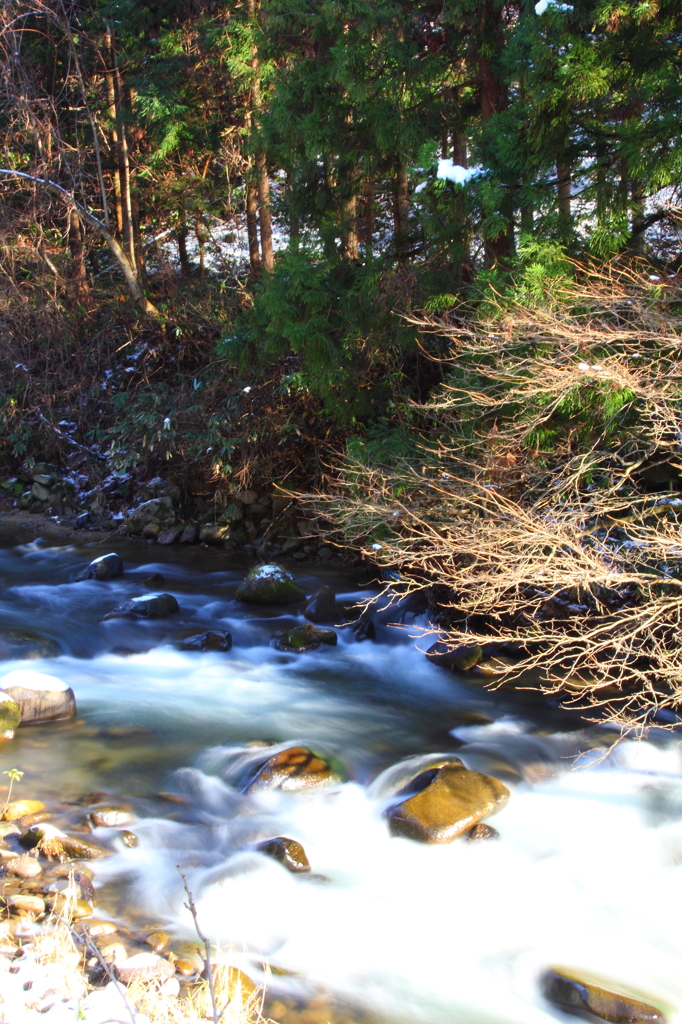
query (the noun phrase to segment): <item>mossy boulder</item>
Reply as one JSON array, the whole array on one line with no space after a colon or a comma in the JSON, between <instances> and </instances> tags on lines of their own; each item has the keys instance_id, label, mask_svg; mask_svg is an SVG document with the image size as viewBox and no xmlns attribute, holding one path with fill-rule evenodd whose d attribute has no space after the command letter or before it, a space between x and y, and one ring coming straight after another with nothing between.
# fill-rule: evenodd
<instances>
[{"instance_id":1,"label":"mossy boulder","mask_svg":"<svg viewBox=\"0 0 682 1024\"><path fill-rule=\"evenodd\" d=\"M407 788L414 793L390 809L388 817L391 834L427 843L448 843L467 832L483 819L501 809L510 797L509 789L498 780L488 775L468 770L463 764L448 764L420 773Z\"/></svg>"},{"instance_id":2,"label":"mossy boulder","mask_svg":"<svg viewBox=\"0 0 682 1024\"><path fill-rule=\"evenodd\" d=\"M76 704L73 690L57 677L27 669L18 669L8 673L2 680L3 691L18 705L22 725L36 724L67 719L76 714Z\"/></svg>"},{"instance_id":3,"label":"mossy boulder","mask_svg":"<svg viewBox=\"0 0 682 1024\"><path fill-rule=\"evenodd\" d=\"M160 618L179 612L179 606L175 597L166 593L154 595L146 595L134 598L110 612L105 618L120 617L143 618Z\"/></svg>"},{"instance_id":4,"label":"mossy boulder","mask_svg":"<svg viewBox=\"0 0 682 1024\"><path fill-rule=\"evenodd\" d=\"M541 980L542 993L546 999L565 1012L591 1020L604 1020L617 1024L665 1024L666 1016L660 1008L602 984L601 980L579 972L561 967L552 967L545 972Z\"/></svg>"},{"instance_id":5,"label":"mossy boulder","mask_svg":"<svg viewBox=\"0 0 682 1024\"><path fill-rule=\"evenodd\" d=\"M82 581L92 579L100 581L108 581L118 577L123 574L123 564L122 560L118 554L112 552L101 556L93 561L76 575L76 581Z\"/></svg>"},{"instance_id":6,"label":"mossy boulder","mask_svg":"<svg viewBox=\"0 0 682 1024\"><path fill-rule=\"evenodd\" d=\"M296 791L323 787L342 781L342 775L331 763L307 748L295 746L287 748L273 755L256 767L244 789L245 793L252 793L267 789L277 789L285 791Z\"/></svg>"},{"instance_id":7,"label":"mossy boulder","mask_svg":"<svg viewBox=\"0 0 682 1024\"><path fill-rule=\"evenodd\" d=\"M454 671L464 672L472 670L481 660L483 656L483 651L480 645L461 645L453 646L439 640L427 650L426 656L429 660L436 664Z\"/></svg>"},{"instance_id":8,"label":"mossy boulder","mask_svg":"<svg viewBox=\"0 0 682 1024\"><path fill-rule=\"evenodd\" d=\"M332 587L328 585L324 585L314 593L304 612L305 617L310 621L317 624L334 622L338 614L335 592Z\"/></svg>"},{"instance_id":9,"label":"mossy boulder","mask_svg":"<svg viewBox=\"0 0 682 1024\"><path fill-rule=\"evenodd\" d=\"M16 730L21 722L21 712L18 704L14 701L12 697L4 691L0 691L0 739L12 739Z\"/></svg>"},{"instance_id":10,"label":"mossy boulder","mask_svg":"<svg viewBox=\"0 0 682 1024\"><path fill-rule=\"evenodd\" d=\"M23 629L2 629L0 633L0 660L35 660L45 658L57 657L60 653L60 645L55 641L31 630Z\"/></svg>"},{"instance_id":11,"label":"mossy boulder","mask_svg":"<svg viewBox=\"0 0 682 1024\"><path fill-rule=\"evenodd\" d=\"M276 860L292 873L310 873L310 863L303 847L298 841L283 836L279 836L259 843L254 848L259 852Z\"/></svg>"},{"instance_id":12,"label":"mossy boulder","mask_svg":"<svg viewBox=\"0 0 682 1024\"><path fill-rule=\"evenodd\" d=\"M316 649L322 644L332 646L337 644L337 635L334 630L316 628L310 622L295 627L284 633L277 635L275 645L280 651L301 653Z\"/></svg>"},{"instance_id":13,"label":"mossy boulder","mask_svg":"<svg viewBox=\"0 0 682 1024\"><path fill-rule=\"evenodd\" d=\"M253 568L237 589L236 596L241 602L263 605L296 603L305 600L305 594L291 574L277 563L270 563Z\"/></svg>"}]
</instances>

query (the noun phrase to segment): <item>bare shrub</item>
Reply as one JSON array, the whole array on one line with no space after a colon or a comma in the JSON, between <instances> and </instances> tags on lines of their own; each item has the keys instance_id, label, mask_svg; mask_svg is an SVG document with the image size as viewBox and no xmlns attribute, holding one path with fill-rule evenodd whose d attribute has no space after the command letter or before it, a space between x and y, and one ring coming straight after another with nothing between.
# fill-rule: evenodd
<instances>
[{"instance_id":1,"label":"bare shrub","mask_svg":"<svg viewBox=\"0 0 682 1024\"><path fill-rule=\"evenodd\" d=\"M610 267L600 273L577 270L576 281L557 281L538 302L498 302L478 321L411 320L425 336L434 331L449 340L445 382L429 403L414 408L422 423L419 457L387 468L345 460L329 493L309 499L350 541L363 543L366 554L401 575L401 583L386 583L398 595L439 586L441 635L449 645L472 644L499 646L514 656L500 665L492 686L514 683L564 695L573 704L630 727L644 724L653 708L682 709L682 538L680 534L680 397L682 393L680 290L676 277L661 281L640 267Z\"/></svg>"}]
</instances>

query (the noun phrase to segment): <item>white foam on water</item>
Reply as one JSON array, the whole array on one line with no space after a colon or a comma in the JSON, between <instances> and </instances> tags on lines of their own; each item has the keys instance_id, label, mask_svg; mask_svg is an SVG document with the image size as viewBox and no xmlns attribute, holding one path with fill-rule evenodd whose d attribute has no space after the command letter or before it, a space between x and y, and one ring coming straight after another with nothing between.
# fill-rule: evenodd
<instances>
[{"instance_id":1,"label":"white foam on water","mask_svg":"<svg viewBox=\"0 0 682 1024\"><path fill-rule=\"evenodd\" d=\"M548 965L560 963L597 974L670 1005L670 1021L682 1019L682 780L677 741L661 745L625 742L598 764L587 769L557 769L558 774L539 783L514 785L510 802L491 822L502 833L498 841L430 846L390 837L382 812L387 802L356 783L299 795L268 791L227 815L196 826L167 822L139 822L140 848L123 852L97 869L105 877L123 870L137 877L134 898L150 911L166 913L170 926L187 937L193 932L175 865L184 863L197 903L201 925L218 943L244 949L398 1020L500 1024L546 1024L563 1016L550 1008L539 995L538 976ZM306 881L251 851L254 836L286 835L303 843L314 871L328 878L327 882ZM657 811L658 764L664 767L668 798L672 787L678 803L673 820Z\"/></svg>"}]
</instances>

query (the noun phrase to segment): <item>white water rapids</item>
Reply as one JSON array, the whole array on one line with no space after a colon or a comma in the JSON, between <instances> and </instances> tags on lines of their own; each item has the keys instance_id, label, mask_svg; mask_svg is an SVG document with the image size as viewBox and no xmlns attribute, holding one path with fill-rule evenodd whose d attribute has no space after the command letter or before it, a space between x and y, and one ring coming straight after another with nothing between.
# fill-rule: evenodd
<instances>
[{"instance_id":1,"label":"white water rapids","mask_svg":"<svg viewBox=\"0 0 682 1024\"><path fill-rule=\"evenodd\" d=\"M537 977L552 963L588 970L665 1007L669 1021L682 1021L682 753L678 735L652 731L644 741L624 741L607 751L617 734L578 723L564 712L485 691L426 662L407 632L380 627L377 642L355 643L343 628L337 647L303 655L278 654L269 644L270 635L296 619L238 605L233 592L245 571L222 553L155 553L152 565L143 546L121 549L127 575L112 583L72 583L75 568L101 552L32 545L0 551L5 588L0 598L2 625L31 627L60 641L63 654L32 665L74 687L82 726L20 730L15 741L0 748L0 772L16 766L27 772L21 796L73 795L99 787L136 802L138 848L115 844L116 854L97 866L97 881L123 883L136 910L186 938L195 937L176 865L182 866L195 896L202 928L255 978L263 961L294 974L273 979L284 993L317 984L390 1020L451 1024L538 1024L569 1019L542 1000ZM500 840L430 847L390 836L382 813L391 795L436 754L460 757L467 766L498 776L513 790L508 805L492 820ZM260 754L244 745L263 739L286 745L302 742L342 762L350 781L327 789L297 794L270 791L246 798L233 786L235 758ZM140 592L137 580L159 570L182 606L179 619L162 623L100 622L105 611ZM318 880L294 875L253 849L254 842L277 834L301 841ZM229 654L179 652L170 642L178 632L229 628L235 643ZM351 596L348 577L300 572L307 594L324 581ZM159 788L184 794L187 802L162 815ZM23 663L0 662L0 678ZM491 724L465 724L476 712Z\"/></svg>"}]
</instances>

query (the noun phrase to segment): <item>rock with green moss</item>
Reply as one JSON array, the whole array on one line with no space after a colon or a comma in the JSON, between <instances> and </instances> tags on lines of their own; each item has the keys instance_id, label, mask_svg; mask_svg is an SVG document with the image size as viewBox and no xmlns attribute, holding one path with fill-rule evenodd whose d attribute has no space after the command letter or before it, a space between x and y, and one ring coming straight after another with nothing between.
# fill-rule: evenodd
<instances>
[{"instance_id":1,"label":"rock with green moss","mask_svg":"<svg viewBox=\"0 0 682 1024\"><path fill-rule=\"evenodd\" d=\"M305 600L305 594L289 572L275 562L254 567L237 589L236 596L241 602L263 605L291 604Z\"/></svg>"},{"instance_id":2,"label":"rock with green moss","mask_svg":"<svg viewBox=\"0 0 682 1024\"><path fill-rule=\"evenodd\" d=\"M13 700L11 696L4 691L0 691L0 739L12 739L16 730L21 722L21 712L17 703Z\"/></svg>"},{"instance_id":3,"label":"rock with green moss","mask_svg":"<svg viewBox=\"0 0 682 1024\"><path fill-rule=\"evenodd\" d=\"M332 646L337 644L337 635L334 630L316 628L310 623L294 626L291 630L277 636L275 643L276 648L281 651L301 653L316 649L322 644Z\"/></svg>"},{"instance_id":4,"label":"rock with green moss","mask_svg":"<svg viewBox=\"0 0 682 1024\"><path fill-rule=\"evenodd\" d=\"M18 839L20 845L26 849L36 849L42 854L48 857L60 860L100 859L106 856L106 851L80 838L68 835L52 825L41 823L29 827Z\"/></svg>"},{"instance_id":5,"label":"rock with green moss","mask_svg":"<svg viewBox=\"0 0 682 1024\"><path fill-rule=\"evenodd\" d=\"M617 1024L665 1024L666 1017L661 1008L606 986L601 980L584 973L561 967L553 967L546 971L541 980L542 993L547 1000L565 1012L591 1020L604 1020Z\"/></svg>"}]
</instances>

